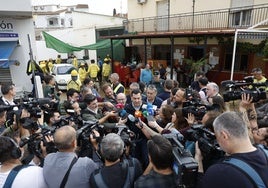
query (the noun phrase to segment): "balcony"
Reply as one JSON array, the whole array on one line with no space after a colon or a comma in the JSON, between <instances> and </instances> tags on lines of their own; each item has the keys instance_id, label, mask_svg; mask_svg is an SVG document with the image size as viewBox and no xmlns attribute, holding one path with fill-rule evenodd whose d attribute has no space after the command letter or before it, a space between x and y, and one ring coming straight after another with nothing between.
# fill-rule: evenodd
<instances>
[{"instance_id":1,"label":"balcony","mask_svg":"<svg viewBox=\"0 0 268 188\"><path fill-rule=\"evenodd\" d=\"M244 29L252 26L264 20L268 19L268 3L262 5L246 7L241 7L229 9L222 9L207 11L200 12L179 14L166 16L135 19L125 21L124 25L126 30L130 33L139 32L137 33L155 32L153 33L168 32L191 32L204 31L223 30Z\"/></svg>"}]
</instances>

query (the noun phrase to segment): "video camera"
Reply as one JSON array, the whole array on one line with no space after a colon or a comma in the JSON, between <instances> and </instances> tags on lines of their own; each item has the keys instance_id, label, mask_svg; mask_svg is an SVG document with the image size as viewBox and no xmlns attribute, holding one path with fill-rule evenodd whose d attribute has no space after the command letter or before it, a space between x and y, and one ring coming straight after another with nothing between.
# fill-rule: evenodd
<instances>
[{"instance_id":1,"label":"video camera","mask_svg":"<svg viewBox=\"0 0 268 188\"><path fill-rule=\"evenodd\" d=\"M21 139L19 146L22 147L26 145L27 143L27 148L30 154L34 154L36 156L40 158L42 158L42 152L40 144L42 140L44 145L44 146L48 146L46 141L45 136L52 136L55 132L58 127L46 127L42 126L40 132L35 132L33 133L28 137ZM56 150L53 144L53 147L49 148L47 148L47 153L50 153L50 151L54 152Z\"/></svg>"},{"instance_id":2,"label":"video camera","mask_svg":"<svg viewBox=\"0 0 268 188\"><path fill-rule=\"evenodd\" d=\"M163 136L169 140L172 145L173 149L174 160L173 169L176 174L178 178L179 187L185 187L189 188L191 187L195 187L197 178L198 166L198 164L193 157L189 151L185 149L183 145L182 146L181 141L183 141L183 137L179 132L176 134L172 133L168 134L163 134Z\"/></svg>"},{"instance_id":3,"label":"video camera","mask_svg":"<svg viewBox=\"0 0 268 188\"><path fill-rule=\"evenodd\" d=\"M225 92L223 93L223 97L225 102L229 102L229 101L241 99L241 97L243 93L250 94L250 95L253 99L252 103L253 102L257 102L262 99L266 99L266 93L265 88L268 87L268 79L266 82L260 83L253 83L253 79L254 80L252 76L247 76L249 77L244 77L243 81L238 81L226 80L221 82L221 85L225 88ZM249 86L253 88L251 88L247 87Z\"/></svg>"},{"instance_id":4,"label":"video camera","mask_svg":"<svg viewBox=\"0 0 268 188\"><path fill-rule=\"evenodd\" d=\"M191 126L191 128L186 131L185 138L187 140L195 142L198 141L198 145L201 151L204 158L208 159L217 158L221 158L224 154L224 152L223 152L218 144L214 133L207 129L201 124L196 125Z\"/></svg>"},{"instance_id":5,"label":"video camera","mask_svg":"<svg viewBox=\"0 0 268 188\"><path fill-rule=\"evenodd\" d=\"M219 106L215 104L211 105L212 106L203 104L199 98L195 97L192 89L186 89L186 102L183 102L183 106L182 110L183 116L187 118L189 113L193 114L194 115L196 120L202 120L203 116L205 115L207 111L211 110L215 110L219 109Z\"/></svg>"},{"instance_id":6,"label":"video camera","mask_svg":"<svg viewBox=\"0 0 268 188\"><path fill-rule=\"evenodd\" d=\"M20 120L19 119L21 113L21 109L20 111L17 105L0 105L0 112L4 112L4 111L8 112L6 114L6 122L4 124L5 127L7 128L11 126L15 120L14 117L16 117L16 120Z\"/></svg>"}]
</instances>

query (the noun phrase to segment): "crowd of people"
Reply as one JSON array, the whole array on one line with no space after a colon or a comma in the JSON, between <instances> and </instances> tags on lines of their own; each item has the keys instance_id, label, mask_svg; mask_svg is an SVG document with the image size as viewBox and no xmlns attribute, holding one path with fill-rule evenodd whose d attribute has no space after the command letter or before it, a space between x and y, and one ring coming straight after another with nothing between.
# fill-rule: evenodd
<instances>
[{"instance_id":1,"label":"crowd of people","mask_svg":"<svg viewBox=\"0 0 268 188\"><path fill-rule=\"evenodd\" d=\"M121 82L118 73L105 73L105 59L100 70L93 60L87 70L85 76L80 76L85 73L81 64L78 72L72 72L72 79L75 83L79 75L80 84L71 84L67 87L66 100L61 103L59 99L60 92L55 88L55 79L48 74L44 78L44 96L51 99L44 104L40 102L30 101L19 103L14 100L16 93L14 85L10 84L3 84L1 90L3 95L0 99L0 187L85 187L135 187L139 188L152 187L178 187L184 185L184 179L179 177L184 173L174 170L174 147L178 148L165 135L181 135L185 138L179 141L191 154L198 167L194 176L188 178L197 180L194 187L240 187L251 188L261 186L268 187L268 123L258 127L259 113L262 118L268 117L266 107L255 108L251 94L241 92L241 97L237 111L230 111L224 100L217 84L208 80L203 72L196 72L196 78L189 88L181 88L178 81L166 78L162 66L153 71L148 63L140 75L140 82L132 82L127 89ZM217 143L223 155L218 158L212 156L213 160L204 153L198 139L194 141L187 139L190 130L196 125L202 124L202 129L215 135ZM259 68L255 68L252 72L254 79L253 83L264 83L266 79ZM99 89L95 83L102 69L102 81ZM259 86L266 91L268 87Z\"/></svg>"}]
</instances>

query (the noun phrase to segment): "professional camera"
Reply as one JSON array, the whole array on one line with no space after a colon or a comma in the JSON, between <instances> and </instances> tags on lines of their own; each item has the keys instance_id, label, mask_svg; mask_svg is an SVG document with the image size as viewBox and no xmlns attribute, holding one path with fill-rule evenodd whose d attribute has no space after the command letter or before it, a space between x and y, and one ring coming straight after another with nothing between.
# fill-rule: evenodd
<instances>
[{"instance_id":1,"label":"professional camera","mask_svg":"<svg viewBox=\"0 0 268 188\"><path fill-rule=\"evenodd\" d=\"M197 120L201 120L207 111L207 106L201 103L201 99L196 96L195 95L195 91L190 88L187 88L185 92L186 98L186 102L183 102L183 106L182 110L183 116L187 118L189 113L193 114Z\"/></svg>"},{"instance_id":2,"label":"professional camera","mask_svg":"<svg viewBox=\"0 0 268 188\"><path fill-rule=\"evenodd\" d=\"M259 100L266 99L266 94L265 87L268 87L268 79L266 82L260 83L253 83L253 77L245 77L243 81L236 81L226 80L221 82L221 85L225 88L225 92L223 93L223 97L225 102L229 102L229 101L241 99L241 97L243 93L250 94L250 95L253 99L252 103L253 102L258 102Z\"/></svg>"},{"instance_id":3,"label":"professional camera","mask_svg":"<svg viewBox=\"0 0 268 188\"><path fill-rule=\"evenodd\" d=\"M57 95L58 98L61 94L62 93L57 92L55 95L55 87L51 87L50 91L51 90L50 98L53 99L55 99Z\"/></svg>"},{"instance_id":4,"label":"professional camera","mask_svg":"<svg viewBox=\"0 0 268 188\"><path fill-rule=\"evenodd\" d=\"M23 102L20 103L21 108L25 109L30 113L30 117L41 118L42 114L42 110L52 110L51 107L51 102L49 98L25 98L24 97Z\"/></svg>"},{"instance_id":5,"label":"professional camera","mask_svg":"<svg viewBox=\"0 0 268 188\"><path fill-rule=\"evenodd\" d=\"M192 125L190 129L186 131L185 139L191 141L195 142L198 141L198 145L201 151L204 158L208 159L217 158L221 158L224 154L224 152L223 152L218 144L214 133L207 129L201 124L199 125Z\"/></svg>"},{"instance_id":6,"label":"professional camera","mask_svg":"<svg viewBox=\"0 0 268 188\"><path fill-rule=\"evenodd\" d=\"M197 178L198 166L198 164L193 157L189 151L185 149L181 142L183 140L183 136L178 132L177 134L172 133L168 134L163 134L163 136L169 140L172 145L173 149L174 160L173 169L176 174L178 178L179 187L183 187L190 188L195 187Z\"/></svg>"},{"instance_id":7,"label":"professional camera","mask_svg":"<svg viewBox=\"0 0 268 188\"><path fill-rule=\"evenodd\" d=\"M7 105L0 105L0 112L4 112L4 111L8 112L6 114L6 123L5 121L4 125L6 128L10 127L13 123L14 122L18 120L19 120L20 115L21 111L21 109L20 111L17 105L11 105L13 106Z\"/></svg>"},{"instance_id":8,"label":"professional camera","mask_svg":"<svg viewBox=\"0 0 268 188\"><path fill-rule=\"evenodd\" d=\"M51 147L48 147L48 143L46 141L45 136L52 136L55 132L58 127L43 127L42 125L40 132L35 132L33 133L28 137L21 139L19 146L22 147L26 145L27 143L27 148L30 154L32 154L40 158L42 158L42 152L40 144L42 140L43 143L45 147L46 146L47 153L56 152L56 149L54 145L51 145ZM28 160L27 164L29 162Z\"/></svg>"}]
</instances>

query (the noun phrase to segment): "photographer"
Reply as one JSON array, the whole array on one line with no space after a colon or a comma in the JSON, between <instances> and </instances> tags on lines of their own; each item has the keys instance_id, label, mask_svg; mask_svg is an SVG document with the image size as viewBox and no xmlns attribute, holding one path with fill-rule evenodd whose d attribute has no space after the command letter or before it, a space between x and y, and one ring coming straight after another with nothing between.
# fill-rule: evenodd
<instances>
[{"instance_id":1,"label":"photographer","mask_svg":"<svg viewBox=\"0 0 268 188\"><path fill-rule=\"evenodd\" d=\"M97 121L100 123L98 124L103 124L105 128L114 128L117 126L115 125L123 124L128 120L124 119L126 120L122 120L120 117L118 123L110 123L108 122L108 118L113 117L118 117L118 116L117 112L113 111L109 111L104 114L102 112L98 107L97 97L91 94L87 94L84 99L85 104L86 102L87 108L82 111L82 117L84 121L93 121L93 122Z\"/></svg>"},{"instance_id":2,"label":"photographer","mask_svg":"<svg viewBox=\"0 0 268 188\"><path fill-rule=\"evenodd\" d=\"M87 188L89 185L89 180L91 173L99 167L90 159L88 157L78 158L75 152L77 145L76 137L76 133L75 129L70 126L64 126L58 129L57 129L54 135L54 141L57 148L59 152L50 154L46 156L44 163L44 176L45 180L49 187L57 187L74 188L72 187ZM65 181L64 180L65 175L67 177Z\"/></svg>"},{"instance_id":3,"label":"photographer","mask_svg":"<svg viewBox=\"0 0 268 188\"><path fill-rule=\"evenodd\" d=\"M264 183L263 187L268 187L268 162L267 157L264 151L261 151L262 149L254 147L251 143L248 134L248 129L242 117L238 113L234 112L225 112L216 118L213 124L214 129L217 140L220 146L228 155L222 162L213 165L208 169L199 183L198 187L214 188L239 187L248 188L259 187L256 185L260 183L260 181L256 181L256 176L252 177L253 171L257 174ZM202 155L198 149L198 144L196 144L196 153L195 157L199 164L198 172L203 173L202 160ZM249 167L250 170L244 170L242 165L238 165L241 161L245 162ZM240 161L235 163L229 162L234 159Z\"/></svg>"},{"instance_id":4,"label":"photographer","mask_svg":"<svg viewBox=\"0 0 268 188\"><path fill-rule=\"evenodd\" d=\"M10 83L6 83L1 85L1 91L3 95L3 96L0 97L0 105L7 105L11 106L12 105L16 105L16 103L14 101L14 97L16 96L16 92L15 85Z\"/></svg>"},{"instance_id":5,"label":"photographer","mask_svg":"<svg viewBox=\"0 0 268 188\"><path fill-rule=\"evenodd\" d=\"M0 135L2 135L2 133L6 128L4 124L5 124L6 120L6 111L5 110L1 110L0 108Z\"/></svg>"},{"instance_id":6,"label":"photographer","mask_svg":"<svg viewBox=\"0 0 268 188\"><path fill-rule=\"evenodd\" d=\"M44 180L42 168L35 166L22 165L20 159L22 152L15 140L9 137L4 136L0 136L0 178L0 187L10 187L14 188L19 187L31 187L46 188L47 186Z\"/></svg>"},{"instance_id":7,"label":"photographer","mask_svg":"<svg viewBox=\"0 0 268 188\"><path fill-rule=\"evenodd\" d=\"M221 97L221 95L219 93L219 87L216 83L212 82L209 82L207 85L206 93L208 102L211 104L213 104L212 99L212 97L217 96Z\"/></svg>"},{"instance_id":8,"label":"photographer","mask_svg":"<svg viewBox=\"0 0 268 188\"><path fill-rule=\"evenodd\" d=\"M142 188L161 187L176 188L177 186L177 181L176 183L177 178L172 169L173 161L174 159L172 151L172 147L171 143L167 139L160 135L154 135L147 143L148 150L149 154L149 160L150 162L144 174L140 177L138 179L135 183L134 187L137 188Z\"/></svg>"},{"instance_id":9,"label":"photographer","mask_svg":"<svg viewBox=\"0 0 268 188\"><path fill-rule=\"evenodd\" d=\"M100 188L104 187L115 188L125 187L129 188L133 187L135 180L142 174L142 170L140 164L138 160L134 158L120 160L124 152L124 143L120 136L114 133L110 133L105 136L102 140L100 146L101 154L105 162L105 166L101 169L96 171L91 175L90 180L90 187L95 188L99 187Z\"/></svg>"},{"instance_id":10,"label":"photographer","mask_svg":"<svg viewBox=\"0 0 268 188\"><path fill-rule=\"evenodd\" d=\"M44 97L50 98L55 101L54 102L58 101L58 102L60 101L60 97L61 91L56 91L55 86L55 78L51 75L47 75L44 77L45 85L43 88Z\"/></svg>"}]
</instances>

